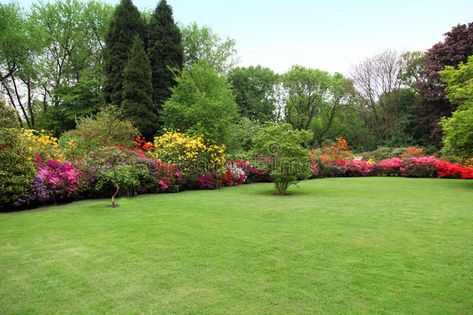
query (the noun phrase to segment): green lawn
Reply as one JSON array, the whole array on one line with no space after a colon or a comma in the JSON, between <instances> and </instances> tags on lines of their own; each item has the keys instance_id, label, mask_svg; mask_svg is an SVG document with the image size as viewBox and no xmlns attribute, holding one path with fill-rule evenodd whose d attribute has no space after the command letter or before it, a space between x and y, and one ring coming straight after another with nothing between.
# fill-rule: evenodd
<instances>
[{"instance_id":1,"label":"green lawn","mask_svg":"<svg viewBox=\"0 0 473 315\"><path fill-rule=\"evenodd\" d=\"M109 200L84 201L62 206L0 215L0 314L19 313L160 313L237 313L244 314L337 313L472 314L473 310L473 181L393 178L342 178L305 181L288 196L274 196L271 184L256 184L211 191L192 191L175 194L149 195L119 200L120 208L107 207Z\"/></svg>"}]
</instances>

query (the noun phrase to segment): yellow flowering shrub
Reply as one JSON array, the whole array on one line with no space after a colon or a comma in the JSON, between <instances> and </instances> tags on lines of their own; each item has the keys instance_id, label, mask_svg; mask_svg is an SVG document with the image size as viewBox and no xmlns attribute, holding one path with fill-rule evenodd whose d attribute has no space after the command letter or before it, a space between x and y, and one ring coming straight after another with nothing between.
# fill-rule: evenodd
<instances>
[{"instance_id":1,"label":"yellow flowering shrub","mask_svg":"<svg viewBox=\"0 0 473 315\"><path fill-rule=\"evenodd\" d=\"M156 150L153 154L162 161L174 165L179 165L181 172L185 174L202 174L211 170L218 170L223 169L225 162L225 145L208 144L202 136L190 136L177 131L167 131L161 136L155 137L154 144Z\"/></svg>"},{"instance_id":2,"label":"yellow flowering shrub","mask_svg":"<svg viewBox=\"0 0 473 315\"><path fill-rule=\"evenodd\" d=\"M56 160L62 162L66 160L63 154L58 145L58 139L48 134L43 130L39 131L28 129L23 129L22 132L22 139L28 152L30 155L30 159L33 159L36 155L40 156L42 160Z\"/></svg>"}]
</instances>

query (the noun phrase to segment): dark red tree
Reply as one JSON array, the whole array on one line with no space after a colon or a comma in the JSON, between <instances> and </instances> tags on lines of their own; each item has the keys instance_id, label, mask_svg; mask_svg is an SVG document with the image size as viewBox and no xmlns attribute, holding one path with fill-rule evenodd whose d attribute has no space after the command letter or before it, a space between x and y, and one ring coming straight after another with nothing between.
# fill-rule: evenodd
<instances>
[{"instance_id":1,"label":"dark red tree","mask_svg":"<svg viewBox=\"0 0 473 315\"><path fill-rule=\"evenodd\" d=\"M436 44L426 52L424 68L420 72L421 78L416 86L423 100L417 108L417 114L422 128L427 139L433 143L439 145L441 140L442 132L438 123L441 117L448 116L455 110L455 106L448 101L445 92L445 84L441 82L438 72L444 69L445 66L457 66L459 63L467 61L468 56L473 55L473 22L466 25L458 25L452 28L450 32L446 33L444 41Z\"/></svg>"}]
</instances>

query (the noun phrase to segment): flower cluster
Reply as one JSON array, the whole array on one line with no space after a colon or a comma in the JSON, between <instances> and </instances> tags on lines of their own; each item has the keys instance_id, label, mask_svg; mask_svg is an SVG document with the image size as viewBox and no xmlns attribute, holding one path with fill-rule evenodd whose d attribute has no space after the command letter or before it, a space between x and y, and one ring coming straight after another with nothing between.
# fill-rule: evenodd
<instances>
[{"instance_id":1,"label":"flower cluster","mask_svg":"<svg viewBox=\"0 0 473 315\"><path fill-rule=\"evenodd\" d=\"M183 174L188 176L192 174L200 175L210 171L218 171L222 170L225 163L225 145L207 144L202 136L190 136L183 133L172 131L168 131L160 137L155 137L154 145L156 149L153 155L157 158L173 165L179 165L180 169Z\"/></svg>"},{"instance_id":2,"label":"flower cluster","mask_svg":"<svg viewBox=\"0 0 473 315\"><path fill-rule=\"evenodd\" d=\"M54 200L68 199L74 197L78 190L78 173L70 162L61 163L61 162L54 160L49 160L44 163L38 155L37 158L37 163L38 173L37 177L48 192L48 195ZM35 188L39 188L37 184Z\"/></svg>"},{"instance_id":3,"label":"flower cluster","mask_svg":"<svg viewBox=\"0 0 473 315\"><path fill-rule=\"evenodd\" d=\"M232 161L228 161L225 165L225 172L221 180L222 185L226 186L230 186L239 185L244 183L247 177L246 173L242 167L238 166L238 163L236 163Z\"/></svg>"},{"instance_id":4,"label":"flower cluster","mask_svg":"<svg viewBox=\"0 0 473 315\"><path fill-rule=\"evenodd\" d=\"M403 160L397 157L393 157L393 158L386 159L381 161L381 162L376 164L372 164L372 169L378 174L383 175L387 175L392 176L401 175L403 167Z\"/></svg>"},{"instance_id":5,"label":"flower cluster","mask_svg":"<svg viewBox=\"0 0 473 315\"><path fill-rule=\"evenodd\" d=\"M433 156L422 156L418 157L412 157L405 160L402 168L401 169L403 176L410 177L436 177L436 169L435 164L438 160Z\"/></svg>"},{"instance_id":6,"label":"flower cluster","mask_svg":"<svg viewBox=\"0 0 473 315\"><path fill-rule=\"evenodd\" d=\"M453 163L446 161L436 161L435 166L437 171L438 177L443 178L450 178L469 179L473 179L473 167L468 167L457 163Z\"/></svg>"},{"instance_id":7,"label":"flower cluster","mask_svg":"<svg viewBox=\"0 0 473 315\"><path fill-rule=\"evenodd\" d=\"M44 160L48 160L65 161L65 158L58 145L58 139L52 136L47 134L44 130L39 131L28 129L24 129L26 130L22 130L22 138L28 151L31 156L32 161L36 155L40 156Z\"/></svg>"}]
</instances>

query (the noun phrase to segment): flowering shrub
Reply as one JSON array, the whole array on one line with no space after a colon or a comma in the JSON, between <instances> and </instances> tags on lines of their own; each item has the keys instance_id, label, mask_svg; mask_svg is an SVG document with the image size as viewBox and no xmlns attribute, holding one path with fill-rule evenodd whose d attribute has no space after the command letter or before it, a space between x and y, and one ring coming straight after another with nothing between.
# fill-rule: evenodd
<instances>
[{"instance_id":1,"label":"flowering shrub","mask_svg":"<svg viewBox=\"0 0 473 315\"><path fill-rule=\"evenodd\" d=\"M74 197L78 190L78 172L75 170L70 162L63 163L53 160L49 160L44 163L38 155L37 157L38 173L37 177L47 190L50 197L55 201L63 199L68 199Z\"/></svg>"},{"instance_id":2,"label":"flowering shrub","mask_svg":"<svg viewBox=\"0 0 473 315\"><path fill-rule=\"evenodd\" d=\"M412 157L408 159L404 163L404 165L401 170L403 175L409 177L436 177L436 169L435 164L438 160L433 156L422 156L420 157Z\"/></svg>"},{"instance_id":3,"label":"flowering shrub","mask_svg":"<svg viewBox=\"0 0 473 315\"><path fill-rule=\"evenodd\" d=\"M436 161L435 166L437 171L438 177L443 178L452 178L469 179L473 179L473 168L461 165L462 164L447 162L449 161Z\"/></svg>"},{"instance_id":4,"label":"flowering shrub","mask_svg":"<svg viewBox=\"0 0 473 315\"><path fill-rule=\"evenodd\" d=\"M256 166L251 165L249 161L245 160L232 160L231 162L235 165L240 168L245 172L246 176L245 182L247 183L262 182L268 182L270 181L269 174L268 170L256 167ZM270 160L266 157L260 156L260 158L268 162L268 164Z\"/></svg>"},{"instance_id":5,"label":"flowering shrub","mask_svg":"<svg viewBox=\"0 0 473 315\"><path fill-rule=\"evenodd\" d=\"M152 164L148 166L155 185L157 191L166 192L172 191L176 186L180 184L181 180L181 174L178 170L179 167L168 164L159 160L153 160Z\"/></svg>"},{"instance_id":6,"label":"flowering shrub","mask_svg":"<svg viewBox=\"0 0 473 315\"><path fill-rule=\"evenodd\" d=\"M244 183L247 177L245 172L243 168L239 166L238 165L238 164L232 161L228 161L225 165L225 172L221 180L222 185L227 186L239 185Z\"/></svg>"},{"instance_id":7,"label":"flowering shrub","mask_svg":"<svg viewBox=\"0 0 473 315\"><path fill-rule=\"evenodd\" d=\"M65 158L63 154L58 145L58 139L52 136L47 134L44 130L39 131L28 129L24 129L26 130L22 130L22 138L28 151L30 155L30 159L33 160L37 155L43 160L54 160L64 162Z\"/></svg>"},{"instance_id":8,"label":"flowering shrub","mask_svg":"<svg viewBox=\"0 0 473 315\"><path fill-rule=\"evenodd\" d=\"M139 136L135 137L135 149L139 152L151 152L156 151L156 147L150 142L148 142L142 137Z\"/></svg>"},{"instance_id":9,"label":"flowering shrub","mask_svg":"<svg viewBox=\"0 0 473 315\"><path fill-rule=\"evenodd\" d=\"M346 170L346 175L349 176L365 176L369 175L371 171L371 167L370 166L367 162L360 159L352 159L350 160L346 160L345 166Z\"/></svg>"},{"instance_id":10,"label":"flowering shrub","mask_svg":"<svg viewBox=\"0 0 473 315\"><path fill-rule=\"evenodd\" d=\"M340 137L336 138L336 142L334 144L325 146L320 149L315 149L309 150L308 155L308 160L311 162L320 162L317 164L323 164L326 166L332 166L338 161L342 159L347 159L352 157L353 155L348 146L347 142L344 138Z\"/></svg>"},{"instance_id":11,"label":"flowering shrub","mask_svg":"<svg viewBox=\"0 0 473 315\"><path fill-rule=\"evenodd\" d=\"M403 160L397 157L387 159L383 160L375 165L373 165L373 169L377 173L381 175L388 175L392 176L401 175L403 166Z\"/></svg>"},{"instance_id":12,"label":"flowering shrub","mask_svg":"<svg viewBox=\"0 0 473 315\"><path fill-rule=\"evenodd\" d=\"M173 165L178 165L182 174L188 182L191 182L200 175L213 171L217 175L222 173L225 162L225 145L207 144L202 136L190 136L183 133L171 131L168 131L160 137L156 137L154 143L156 150L152 155L160 160Z\"/></svg>"},{"instance_id":13,"label":"flowering shrub","mask_svg":"<svg viewBox=\"0 0 473 315\"><path fill-rule=\"evenodd\" d=\"M218 188L219 182L219 181L217 177L214 172L208 172L204 174L199 176L198 177L198 187L202 189L213 189Z\"/></svg>"},{"instance_id":14,"label":"flowering shrub","mask_svg":"<svg viewBox=\"0 0 473 315\"><path fill-rule=\"evenodd\" d=\"M403 152L400 154L400 158L404 160L412 157L419 157L423 155L424 154L424 150L423 148L413 147L405 147L407 148L403 148Z\"/></svg>"}]
</instances>

